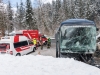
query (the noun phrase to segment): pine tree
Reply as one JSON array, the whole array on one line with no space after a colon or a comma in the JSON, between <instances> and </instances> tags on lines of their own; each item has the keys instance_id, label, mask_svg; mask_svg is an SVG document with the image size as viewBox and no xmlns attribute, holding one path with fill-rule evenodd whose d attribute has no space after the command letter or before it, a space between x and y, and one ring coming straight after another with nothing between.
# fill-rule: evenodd
<instances>
[{"instance_id":1,"label":"pine tree","mask_svg":"<svg viewBox=\"0 0 100 75\"><path fill-rule=\"evenodd\" d=\"M6 16L3 11L0 11L0 37L3 36L5 36L6 24Z\"/></svg>"},{"instance_id":2,"label":"pine tree","mask_svg":"<svg viewBox=\"0 0 100 75\"><path fill-rule=\"evenodd\" d=\"M20 29L19 19L18 15L19 17L19 6L17 2L16 4L16 8L17 8L14 20L14 26L15 30L18 29Z\"/></svg>"},{"instance_id":3,"label":"pine tree","mask_svg":"<svg viewBox=\"0 0 100 75\"><path fill-rule=\"evenodd\" d=\"M55 24L56 20L56 2L54 1L52 1L52 18L53 22L52 20L53 24Z\"/></svg>"},{"instance_id":4,"label":"pine tree","mask_svg":"<svg viewBox=\"0 0 100 75\"><path fill-rule=\"evenodd\" d=\"M11 4L9 0L8 5L8 16L9 22L8 33L10 30L10 33L13 29L13 21L12 23L13 19L13 15L12 11L11 7L12 9Z\"/></svg>"},{"instance_id":5,"label":"pine tree","mask_svg":"<svg viewBox=\"0 0 100 75\"><path fill-rule=\"evenodd\" d=\"M63 0L63 9L64 15L64 19L67 19L69 16L69 8L68 10L69 7L68 2L69 1Z\"/></svg>"},{"instance_id":6,"label":"pine tree","mask_svg":"<svg viewBox=\"0 0 100 75\"><path fill-rule=\"evenodd\" d=\"M56 19L60 18L59 17L59 13L60 15L59 11L61 6L61 0L56 0Z\"/></svg>"},{"instance_id":7,"label":"pine tree","mask_svg":"<svg viewBox=\"0 0 100 75\"><path fill-rule=\"evenodd\" d=\"M36 24L36 20L34 16L34 14L32 8L31 2L32 1L28 0L26 2L26 21L27 29L38 29Z\"/></svg>"},{"instance_id":8,"label":"pine tree","mask_svg":"<svg viewBox=\"0 0 100 75\"><path fill-rule=\"evenodd\" d=\"M25 10L22 0L21 0L19 10L18 8L19 13L18 11L19 16L18 14L19 21L20 29L24 29L25 27L25 18L24 20L25 14Z\"/></svg>"}]
</instances>

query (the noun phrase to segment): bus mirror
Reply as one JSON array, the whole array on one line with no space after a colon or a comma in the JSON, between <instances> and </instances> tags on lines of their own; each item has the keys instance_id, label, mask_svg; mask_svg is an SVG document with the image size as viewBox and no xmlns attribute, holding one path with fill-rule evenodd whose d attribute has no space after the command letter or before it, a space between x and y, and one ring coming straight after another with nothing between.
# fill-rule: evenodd
<instances>
[{"instance_id":1,"label":"bus mirror","mask_svg":"<svg viewBox=\"0 0 100 75\"><path fill-rule=\"evenodd\" d=\"M99 28L96 28L96 31L99 31Z\"/></svg>"}]
</instances>

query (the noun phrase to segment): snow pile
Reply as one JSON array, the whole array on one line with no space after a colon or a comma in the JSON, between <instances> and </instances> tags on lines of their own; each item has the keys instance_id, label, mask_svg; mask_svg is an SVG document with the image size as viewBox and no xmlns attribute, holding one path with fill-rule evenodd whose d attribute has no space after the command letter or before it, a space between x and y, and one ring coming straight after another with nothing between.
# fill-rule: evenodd
<instances>
[{"instance_id":1,"label":"snow pile","mask_svg":"<svg viewBox=\"0 0 100 75\"><path fill-rule=\"evenodd\" d=\"M6 55L0 55L0 75L100 75L100 69L97 68L86 64L78 61L73 60L75 59L63 58L54 58L50 56L43 56L39 55L35 56L31 55L27 55L19 57L9 55L5 54Z\"/></svg>"},{"instance_id":2,"label":"snow pile","mask_svg":"<svg viewBox=\"0 0 100 75\"><path fill-rule=\"evenodd\" d=\"M15 35L16 32L15 31L11 31L13 32L9 33L9 35Z\"/></svg>"}]
</instances>

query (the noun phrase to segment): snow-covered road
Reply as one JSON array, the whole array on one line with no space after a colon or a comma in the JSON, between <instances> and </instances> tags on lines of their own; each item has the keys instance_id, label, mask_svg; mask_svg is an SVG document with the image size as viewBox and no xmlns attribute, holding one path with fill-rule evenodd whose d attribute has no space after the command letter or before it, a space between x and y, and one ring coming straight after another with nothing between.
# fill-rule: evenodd
<instances>
[{"instance_id":1,"label":"snow-covered road","mask_svg":"<svg viewBox=\"0 0 100 75\"><path fill-rule=\"evenodd\" d=\"M46 49L48 48L46 46L44 46L42 51L41 48L42 47L38 47L38 48L35 52L29 53L33 55L38 55L40 52L40 55L49 56L57 57L56 56L56 44L54 43L53 42L50 49Z\"/></svg>"}]
</instances>

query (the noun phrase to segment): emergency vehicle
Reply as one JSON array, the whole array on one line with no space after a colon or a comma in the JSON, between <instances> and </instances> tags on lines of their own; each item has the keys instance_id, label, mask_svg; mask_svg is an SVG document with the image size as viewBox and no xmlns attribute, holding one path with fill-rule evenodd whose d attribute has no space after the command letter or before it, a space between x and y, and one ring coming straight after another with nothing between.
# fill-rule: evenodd
<instances>
[{"instance_id":1,"label":"emergency vehicle","mask_svg":"<svg viewBox=\"0 0 100 75\"><path fill-rule=\"evenodd\" d=\"M46 46L47 42L47 38L41 33L37 30L18 30L20 31L16 31L16 35L22 35L27 37L32 40L35 38L37 41L37 45L40 45L40 41L42 37L42 39L43 44L45 44Z\"/></svg>"},{"instance_id":2,"label":"emergency vehicle","mask_svg":"<svg viewBox=\"0 0 100 75\"><path fill-rule=\"evenodd\" d=\"M24 36L20 36L16 35L15 36L11 36L1 37L0 44L0 53L3 54L9 54L17 56L20 56L25 55L30 52L35 51L35 47L31 41L31 40Z\"/></svg>"}]
</instances>

